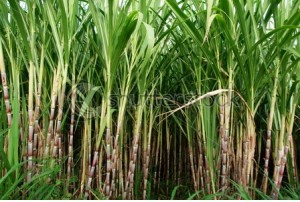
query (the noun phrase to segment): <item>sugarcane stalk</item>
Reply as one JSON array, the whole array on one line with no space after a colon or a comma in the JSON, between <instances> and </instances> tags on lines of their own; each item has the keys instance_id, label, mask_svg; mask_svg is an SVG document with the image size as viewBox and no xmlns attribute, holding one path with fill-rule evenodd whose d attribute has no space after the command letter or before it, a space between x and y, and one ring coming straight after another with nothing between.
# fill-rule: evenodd
<instances>
[{"instance_id":1,"label":"sugarcane stalk","mask_svg":"<svg viewBox=\"0 0 300 202\"><path fill-rule=\"evenodd\" d=\"M131 199L131 190L133 189L134 179L134 175L136 164L137 156L139 145L139 140L141 131L141 124L143 112L144 97L142 97L141 101L138 105L135 116L134 135L132 146L131 154L131 158L129 164L129 168L126 182L124 194L123 192L123 199L127 198L130 199Z\"/></svg>"},{"instance_id":2,"label":"sugarcane stalk","mask_svg":"<svg viewBox=\"0 0 300 202\"><path fill-rule=\"evenodd\" d=\"M167 157L167 164L166 181L166 186L167 186L166 190L166 194L169 195L169 186L170 170L170 147L171 137L169 128L168 119L166 119L166 141Z\"/></svg>"},{"instance_id":3,"label":"sugarcane stalk","mask_svg":"<svg viewBox=\"0 0 300 202\"><path fill-rule=\"evenodd\" d=\"M271 100L270 112L269 114L267 128L267 136L265 152L264 172L264 174L262 184L262 190L265 194L267 192L268 178L269 167L269 163L271 147L271 135L273 122L274 116L275 107L277 90L278 82L279 67L276 67L273 90Z\"/></svg>"},{"instance_id":4,"label":"sugarcane stalk","mask_svg":"<svg viewBox=\"0 0 300 202\"><path fill-rule=\"evenodd\" d=\"M75 117L76 99L76 91L75 82L73 78L73 85L71 97L71 116L70 125L68 147L68 157L67 174L67 191L69 191L69 184L71 176L71 172L73 164L73 144L75 121Z\"/></svg>"},{"instance_id":5,"label":"sugarcane stalk","mask_svg":"<svg viewBox=\"0 0 300 202\"><path fill-rule=\"evenodd\" d=\"M82 191L84 191L84 194L85 198L90 197L90 190L92 186L92 177L89 176L93 176L95 171L95 167L97 163L99 157L98 154L98 150L96 150L94 151L93 162L90 161L92 161L91 152L92 152L91 147L91 141L92 121L90 117L91 115L89 109L88 111L85 118L86 127L85 142L85 152L86 158L84 164L85 170L84 175L86 176L82 179L85 179L82 181L83 185L84 185L84 181L86 184L85 191L83 188L85 187L83 186L82 187ZM86 186L89 185L89 187Z\"/></svg>"},{"instance_id":6,"label":"sugarcane stalk","mask_svg":"<svg viewBox=\"0 0 300 202\"><path fill-rule=\"evenodd\" d=\"M117 128L115 137L114 142L112 154L111 164L112 168L111 167L112 172L112 176L111 185L113 191L115 191L116 186L115 183L117 168L117 162L119 155L119 138L123 125L125 111L126 107L127 99L128 98L122 97L120 110L118 116ZM126 88L125 95L127 95L128 89L129 88Z\"/></svg>"},{"instance_id":7,"label":"sugarcane stalk","mask_svg":"<svg viewBox=\"0 0 300 202\"><path fill-rule=\"evenodd\" d=\"M244 137L243 144L243 152L242 157L243 155L242 173L242 183L245 188L246 188L247 184L247 168L249 163L248 162L249 145L249 139L248 137Z\"/></svg>"},{"instance_id":8,"label":"sugarcane stalk","mask_svg":"<svg viewBox=\"0 0 300 202\"><path fill-rule=\"evenodd\" d=\"M147 185L149 169L150 158L151 148L151 138L152 134L153 118L153 99L151 99L151 105L149 119L148 131L146 131L147 122L144 119L144 124L145 134L148 134L148 139L146 136L144 139L144 150L143 154L144 158L144 162L143 169L144 169L143 174L144 174L143 179L143 200L146 200Z\"/></svg>"},{"instance_id":9,"label":"sugarcane stalk","mask_svg":"<svg viewBox=\"0 0 300 202\"><path fill-rule=\"evenodd\" d=\"M208 161L206 154L206 151L205 153L205 157L204 155L205 163L205 169L206 177L205 181L206 183L207 193L210 194L212 193L211 186L211 180L210 173L211 175L210 170L210 169ZM214 189L213 192L215 192Z\"/></svg>"},{"instance_id":10,"label":"sugarcane stalk","mask_svg":"<svg viewBox=\"0 0 300 202\"><path fill-rule=\"evenodd\" d=\"M178 175L177 184L181 184L182 167L183 163L182 162L182 136L183 135L179 134L179 151L178 156L179 160L178 165L179 163L178 168Z\"/></svg>"},{"instance_id":11,"label":"sugarcane stalk","mask_svg":"<svg viewBox=\"0 0 300 202\"><path fill-rule=\"evenodd\" d=\"M62 136L61 131L61 126L63 115L63 110L65 95L66 84L67 76L67 72L68 66L66 65L63 70L63 79L61 84L60 86L59 84L60 96L58 100L58 104L57 119L55 132L54 141L54 145L52 155L53 159L57 158L57 154L58 156L58 162L60 166L61 160L61 159L59 155L59 150L61 150L61 148L59 142Z\"/></svg>"},{"instance_id":12,"label":"sugarcane stalk","mask_svg":"<svg viewBox=\"0 0 300 202\"><path fill-rule=\"evenodd\" d=\"M104 147L102 146L101 145L100 150L97 166L98 166L98 175L99 179L98 177L99 184L100 186L98 187L99 191L103 192L103 188L101 184L99 183L102 183L102 176L103 172L102 171L103 155L104 151L103 153ZM94 156L96 156L95 153Z\"/></svg>"},{"instance_id":13,"label":"sugarcane stalk","mask_svg":"<svg viewBox=\"0 0 300 202\"><path fill-rule=\"evenodd\" d=\"M154 188L156 188L158 183L158 170L159 172L158 168L159 158L160 142L160 135L159 135L161 131L160 128L161 130L161 125L160 123L158 131L158 135L156 139L155 150L153 150L153 153L155 157L154 164L154 169L155 167L154 174ZM180 151L182 150L179 150L179 155L181 154ZM161 118L158 119L161 120Z\"/></svg>"},{"instance_id":14,"label":"sugarcane stalk","mask_svg":"<svg viewBox=\"0 0 300 202\"><path fill-rule=\"evenodd\" d=\"M122 195L120 194L124 192L124 171L125 171L123 167L123 163L121 162L124 162L123 157L124 151L124 147L124 146L121 147L121 151L117 153L119 154L118 157L119 161L118 159L119 165L118 164L119 169L119 173L118 178L119 176L118 184L119 184L118 188L118 192L116 194L117 196ZM123 134L120 139L120 143L123 145L124 145L124 140L125 138Z\"/></svg>"},{"instance_id":15,"label":"sugarcane stalk","mask_svg":"<svg viewBox=\"0 0 300 202\"><path fill-rule=\"evenodd\" d=\"M294 124L295 110L297 105L293 103L292 108L292 109L288 116L286 116L290 119L288 121L287 119L286 134L287 135L283 134L285 137L285 141L283 154L280 160L280 166L276 168L279 170L277 171L275 180L274 180L276 188L272 190L272 196L275 201L278 197L278 194L281 186L284 172L287 160L287 156L290 148L290 144L292 139L292 133ZM280 145L284 144L282 143L284 142L280 142Z\"/></svg>"},{"instance_id":16,"label":"sugarcane stalk","mask_svg":"<svg viewBox=\"0 0 300 202\"><path fill-rule=\"evenodd\" d=\"M33 82L34 66L33 62L30 61L29 80L29 86L28 105L28 122L29 126L28 139L28 148L27 152L28 160L28 165L27 170L28 168L27 178L27 182L29 182L31 180L33 167L33 141L34 123L33 104Z\"/></svg>"},{"instance_id":17,"label":"sugarcane stalk","mask_svg":"<svg viewBox=\"0 0 300 202\"><path fill-rule=\"evenodd\" d=\"M225 182L226 166L226 155L225 148L226 150L225 137L225 130L224 126L225 122L225 104L224 95L219 98L220 102L219 111L220 109L219 115L219 119L220 119L219 123L220 127L219 131L221 139L221 187L222 191L224 191L226 187L225 188L226 180Z\"/></svg>"},{"instance_id":18,"label":"sugarcane stalk","mask_svg":"<svg viewBox=\"0 0 300 202\"><path fill-rule=\"evenodd\" d=\"M91 128L88 134L88 171L90 171L92 167L92 148L91 135ZM88 121L91 122L91 118L89 117L88 116ZM95 160L96 161L94 165L94 169L95 169L95 166L97 162L97 160ZM98 154L96 155L98 156ZM96 158L98 159L98 157ZM94 158L93 160L94 162ZM94 170L93 171L94 174Z\"/></svg>"},{"instance_id":19,"label":"sugarcane stalk","mask_svg":"<svg viewBox=\"0 0 300 202\"><path fill-rule=\"evenodd\" d=\"M106 150L107 168L106 173L105 188L105 192L106 196L110 197L111 190L110 187L110 182L111 168L112 170L111 163L111 134L110 129L108 126L106 129Z\"/></svg>"},{"instance_id":20,"label":"sugarcane stalk","mask_svg":"<svg viewBox=\"0 0 300 202\"><path fill-rule=\"evenodd\" d=\"M5 67L3 51L2 47L2 43L0 40L0 64L1 78L3 89L4 99L6 111L7 121L8 128L10 128L11 127L12 119L11 107L9 98L9 94L7 82L7 77ZM5 139L4 147L4 151L7 152L8 144L8 136L6 136Z\"/></svg>"},{"instance_id":21,"label":"sugarcane stalk","mask_svg":"<svg viewBox=\"0 0 300 202\"><path fill-rule=\"evenodd\" d=\"M99 173L100 173L99 170L99 156L100 158L101 153L100 151L100 155L98 153L98 158L95 168L95 179L96 187L100 187L101 185L100 186ZM95 126L94 135L95 133L95 140L97 143L97 141L99 137L96 135L99 134L99 116L95 116L94 124ZM95 151L95 147L94 150L92 151Z\"/></svg>"},{"instance_id":22,"label":"sugarcane stalk","mask_svg":"<svg viewBox=\"0 0 300 202\"><path fill-rule=\"evenodd\" d=\"M199 154L199 163L198 161L199 169L198 167L199 171L199 175L200 183L201 191L202 189L205 194L205 189L204 185L205 187L204 178L204 174L203 170L204 168L203 153L201 142L202 141L198 140ZM200 135L199 136L200 138Z\"/></svg>"},{"instance_id":23,"label":"sugarcane stalk","mask_svg":"<svg viewBox=\"0 0 300 202\"><path fill-rule=\"evenodd\" d=\"M190 165L191 172L194 188L195 192L196 191L198 190L197 186L195 170L194 159L193 149L192 145L193 139L191 132L191 125L190 120L187 120L186 128L187 132L188 149L188 154ZM189 115L191 114L187 111L185 112ZM168 130L167 131L168 133Z\"/></svg>"},{"instance_id":24,"label":"sugarcane stalk","mask_svg":"<svg viewBox=\"0 0 300 202\"><path fill-rule=\"evenodd\" d=\"M282 162L282 161L284 154L284 147L283 143L286 129L286 125L285 119L286 121L286 116L287 115L283 114L281 116L281 127L278 141L277 154L275 163L275 167L273 177L275 187L272 188L272 196L274 199L277 198L279 189L278 188L280 173Z\"/></svg>"},{"instance_id":25,"label":"sugarcane stalk","mask_svg":"<svg viewBox=\"0 0 300 202\"><path fill-rule=\"evenodd\" d=\"M238 129L238 152L237 159L236 161L238 162L237 169L237 178L236 180L241 184L243 184L243 178L244 160L243 151L244 145L244 141L243 143L244 136L243 132L244 132L243 128L242 123L240 123Z\"/></svg>"},{"instance_id":26,"label":"sugarcane stalk","mask_svg":"<svg viewBox=\"0 0 300 202\"><path fill-rule=\"evenodd\" d=\"M57 71L54 75L53 80L52 93L51 98L50 115L48 130L47 135L45 148L44 157L47 159L49 156L50 151L51 141L53 137L54 129L54 123L55 111L57 99L58 77L59 73L59 71ZM60 68L57 69L60 70Z\"/></svg>"},{"instance_id":27,"label":"sugarcane stalk","mask_svg":"<svg viewBox=\"0 0 300 202\"><path fill-rule=\"evenodd\" d=\"M293 176L290 176L291 179L292 177L296 187L298 183L297 178L298 180L297 165L296 159L295 148L295 142L293 137L291 137L290 146L290 151L292 162L292 164Z\"/></svg>"},{"instance_id":28,"label":"sugarcane stalk","mask_svg":"<svg viewBox=\"0 0 300 202\"><path fill-rule=\"evenodd\" d=\"M178 156L177 158L178 151L177 142L178 140L176 136L174 139L174 146L175 148L173 150L173 171L174 175L173 176L173 180L175 183L175 185L177 180L177 176L178 160ZM176 132L173 133L177 134L177 130Z\"/></svg>"},{"instance_id":29,"label":"sugarcane stalk","mask_svg":"<svg viewBox=\"0 0 300 202\"><path fill-rule=\"evenodd\" d=\"M210 170L210 168L207 155L207 154L206 137L203 128L202 129L202 136L204 148L203 149L204 156L205 168L205 182L208 195L209 194L213 193L212 192L212 190L214 194L215 192L215 188L213 183L212 182L212 170Z\"/></svg>"},{"instance_id":30,"label":"sugarcane stalk","mask_svg":"<svg viewBox=\"0 0 300 202\"><path fill-rule=\"evenodd\" d=\"M98 157L98 153L100 146L102 134L104 129L102 129L105 124L105 120L104 116L106 111L106 106L104 101L101 108L101 112L100 129L98 135L96 144L92 162L97 162ZM88 178L86 182L85 194L85 198L89 196L89 191L91 187L92 178L94 174L95 169L92 169L93 165L90 170L86 171L88 172ZM102 147L101 146L100 158L101 160L98 162L100 162L99 166L101 166L102 160ZM84 177L82 177L82 190L83 192L84 181ZM105 186L104 188L106 192L106 180L105 182ZM108 134L107 128L106 131L106 138ZM106 175L106 179L107 181L107 177ZM107 151L106 151L107 153L109 152ZM101 173L100 176L102 176ZM100 180L101 182L101 179Z\"/></svg>"},{"instance_id":31,"label":"sugarcane stalk","mask_svg":"<svg viewBox=\"0 0 300 202\"><path fill-rule=\"evenodd\" d=\"M157 190L159 194L159 192L161 183L162 169L163 164L162 163L163 150L162 141L162 134L158 137L160 138L159 143L159 150L160 148L159 157L158 169L157 184Z\"/></svg>"},{"instance_id":32,"label":"sugarcane stalk","mask_svg":"<svg viewBox=\"0 0 300 202\"><path fill-rule=\"evenodd\" d=\"M87 141L88 125L87 121L84 121L83 137L82 144L82 157L81 170L80 174L81 173L80 191L80 195L83 195L84 191L84 185L86 181L86 177L86 173L89 172L87 168L88 166L87 152L88 148L87 143L88 145ZM87 197L90 195L87 192L87 186L85 192L85 197ZM88 182L89 180L89 179L87 180Z\"/></svg>"},{"instance_id":33,"label":"sugarcane stalk","mask_svg":"<svg viewBox=\"0 0 300 202\"><path fill-rule=\"evenodd\" d=\"M44 46L42 46L40 59L41 58L39 70L38 82L37 89L35 96L35 100L34 121L34 142L33 147L34 157L37 158L38 156L39 149L42 149L42 146L38 145L38 141L39 143L39 144L43 142L39 141L40 138L38 136L40 131L38 130L40 129L39 124L39 118L41 102L42 84L43 77L44 63ZM39 151L42 152L42 151L43 150Z\"/></svg>"}]
</instances>

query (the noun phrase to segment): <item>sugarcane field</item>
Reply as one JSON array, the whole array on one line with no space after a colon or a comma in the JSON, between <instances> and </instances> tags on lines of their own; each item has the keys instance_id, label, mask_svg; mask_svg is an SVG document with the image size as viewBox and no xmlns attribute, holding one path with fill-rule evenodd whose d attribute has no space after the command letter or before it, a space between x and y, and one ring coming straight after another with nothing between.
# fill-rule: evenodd
<instances>
[{"instance_id":1,"label":"sugarcane field","mask_svg":"<svg viewBox=\"0 0 300 202\"><path fill-rule=\"evenodd\" d=\"M203 200L300 200L300 131L300 0L0 0L0 200Z\"/></svg>"}]
</instances>

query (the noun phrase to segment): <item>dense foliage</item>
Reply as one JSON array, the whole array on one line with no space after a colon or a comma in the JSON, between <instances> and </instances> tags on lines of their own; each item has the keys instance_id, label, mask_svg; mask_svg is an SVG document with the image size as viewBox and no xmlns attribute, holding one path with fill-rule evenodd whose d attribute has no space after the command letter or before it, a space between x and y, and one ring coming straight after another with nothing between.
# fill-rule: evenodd
<instances>
[{"instance_id":1,"label":"dense foliage","mask_svg":"<svg viewBox=\"0 0 300 202\"><path fill-rule=\"evenodd\" d=\"M299 183L297 155L300 151L296 144L299 140L300 40L300 1L292 0L97 0L1 0L0 5L0 67L1 75L0 100L0 199L56 199L60 198L117 199L157 199L182 198L239 199L298 198Z\"/></svg>"}]
</instances>

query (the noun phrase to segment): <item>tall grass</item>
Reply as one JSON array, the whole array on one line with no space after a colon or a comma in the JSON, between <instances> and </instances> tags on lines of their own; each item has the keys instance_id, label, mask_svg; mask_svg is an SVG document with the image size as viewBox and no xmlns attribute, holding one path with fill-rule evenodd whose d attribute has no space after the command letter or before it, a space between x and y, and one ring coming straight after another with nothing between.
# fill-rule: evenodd
<instances>
[{"instance_id":1,"label":"tall grass","mask_svg":"<svg viewBox=\"0 0 300 202\"><path fill-rule=\"evenodd\" d=\"M300 68L299 64L300 50L299 40L300 2L296 0L263 1L259 0L252 1L232 0L227 1L125 0L83 1L79 0L63 1L50 0L40 1L7 0L0 3L0 69L1 73L0 106L0 166L1 170L0 193L4 198L64 198L111 199L137 199L200 198L225 199L227 195L237 199L283 198L286 191L299 186L297 155L299 151L297 145ZM8 185L17 189L6 189Z\"/></svg>"}]
</instances>

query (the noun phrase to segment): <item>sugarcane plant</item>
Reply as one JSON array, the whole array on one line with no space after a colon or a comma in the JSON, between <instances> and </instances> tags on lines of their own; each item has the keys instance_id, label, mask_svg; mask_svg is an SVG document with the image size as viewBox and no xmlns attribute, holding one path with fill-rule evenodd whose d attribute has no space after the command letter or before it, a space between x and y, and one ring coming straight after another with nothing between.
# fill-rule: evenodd
<instances>
[{"instance_id":1,"label":"sugarcane plant","mask_svg":"<svg viewBox=\"0 0 300 202\"><path fill-rule=\"evenodd\" d=\"M300 0L256 0L252 1L234 0L223 1L215 0L136 0L69 0L5 0L0 2L0 69L1 77L0 100L0 199L56 199L60 198L87 199L191 199L225 199L229 197L236 199L280 199L291 193L290 188L297 192L299 181L297 155L300 151L297 145L298 137L300 54L299 32L300 12Z\"/></svg>"}]
</instances>

